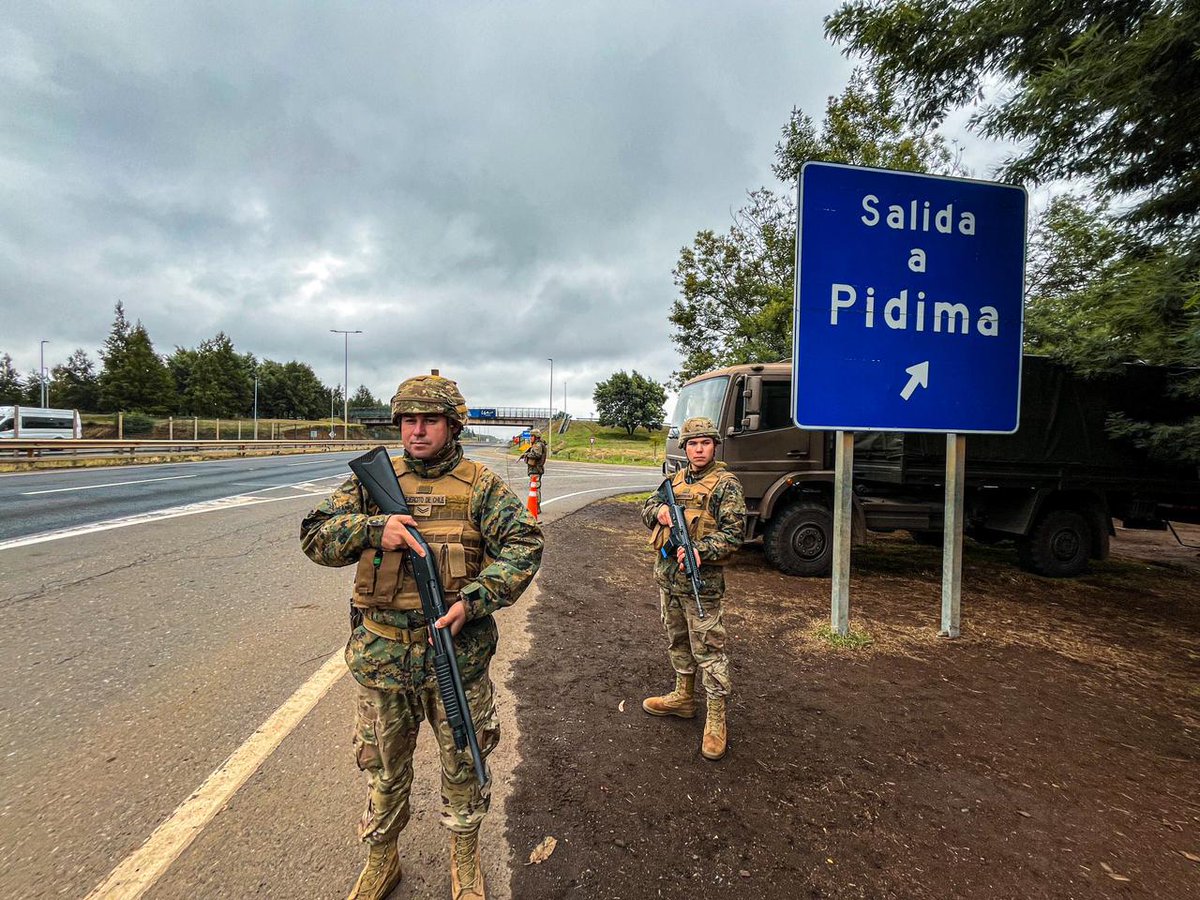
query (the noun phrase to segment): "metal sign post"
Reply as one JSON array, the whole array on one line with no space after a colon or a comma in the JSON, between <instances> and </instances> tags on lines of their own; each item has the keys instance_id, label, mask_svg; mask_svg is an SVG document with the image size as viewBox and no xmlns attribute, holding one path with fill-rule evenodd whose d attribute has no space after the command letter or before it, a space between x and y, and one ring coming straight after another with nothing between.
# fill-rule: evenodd
<instances>
[{"instance_id":1,"label":"metal sign post","mask_svg":"<svg viewBox=\"0 0 1200 900\"><path fill-rule=\"evenodd\" d=\"M860 431L938 432L947 434L947 486L944 552L942 633L958 635L966 433L1012 433L1018 428L1022 355L1026 197L1024 188L979 181L808 161L802 167L798 185L796 288L793 357L793 422L800 428L837 431L834 512L833 630L844 635L848 626L848 588L853 476L853 433Z\"/></svg>"},{"instance_id":2,"label":"metal sign post","mask_svg":"<svg viewBox=\"0 0 1200 900\"><path fill-rule=\"evenodd\" d=\"M836 635L845 636L849 633L849 589L852 523L854 433L849 431L838 431L836 435L834 517L833 525L834 537L832 560L831 605L831 629Z\"/></svg>"}]
</instances>

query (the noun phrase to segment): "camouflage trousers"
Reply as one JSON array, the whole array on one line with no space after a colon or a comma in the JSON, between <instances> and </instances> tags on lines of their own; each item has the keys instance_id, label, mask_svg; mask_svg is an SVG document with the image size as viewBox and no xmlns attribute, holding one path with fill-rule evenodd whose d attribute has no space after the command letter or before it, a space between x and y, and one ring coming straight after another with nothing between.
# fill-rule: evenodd
<instances>
[{"instance_id":1,"label":"camouflage trousers","mask_svg":"<svg viewBox=\"0 0 1200 900\"><path fill-rule=\"evenodd\" d=\"M469 750L456 751L451 730L445 719L435 680L431 676L417 692L383 691L358 685L356 720L353 744L358 767L368 775L368 801L359 826L360 840L373 845L395 839L409 821L414 752L421 721L427 721L434 727L442 770L441 781L441 823L452 832L465 833L479 827L490 805L490 788L479 786ZM499 723L492 684L487 673L463 685L482 754L485 758L499 743Z\"/></svg>"},{"instance_id":2,"label":"camouflage trousers","mask_svg":"<svg viewBox=\"0 0 1200 900\"><path fill-rule=\"evenodd\" d=\"M699 619L692 594L676 595L660 589L660 604L662 621L667 634L669 659L675 672L681 674L695 674L699 668L702 683L709 698L727 697L731 690L730 664L725 650L726 632L723 622L723 608L720 598L703 598L706 618Z\"/></svg>"}]
</instances>

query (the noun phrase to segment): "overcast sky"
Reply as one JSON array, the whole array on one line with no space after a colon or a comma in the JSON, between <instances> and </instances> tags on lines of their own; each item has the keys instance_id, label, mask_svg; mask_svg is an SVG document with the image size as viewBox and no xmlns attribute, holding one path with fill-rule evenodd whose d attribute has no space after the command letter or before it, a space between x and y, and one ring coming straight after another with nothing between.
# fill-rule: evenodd
<instances>
[{"instance_id":1,"label":"overcast sky","mask_svg":"<svg viewBox=\"0 0 1200 900\"><path fill-rule=\"evenodd\" d=\"M110 328L116 300L145 325L161 355L225 330L241 353L309 363L329 385L343 380L343 338L328 329L363 329L350 338L350 382L389 398L399 378L436 367L459 383L470 405L546 405L553 357L554 405L580 415L591 412L594 383L623 368L665 380L678 365L667 316L676 291L670 274L680 251L701 228L726 229L749 188L778 185L769 171L773 148L793 105L821 120L827 96L843 90L852 64L822 38L822 21L834 2L591 2L122 3L4 4L0 21L0 344L24 374L36 368L43 338L48 369L80 346L95 356Z\"/></svg>"}]
</instances>

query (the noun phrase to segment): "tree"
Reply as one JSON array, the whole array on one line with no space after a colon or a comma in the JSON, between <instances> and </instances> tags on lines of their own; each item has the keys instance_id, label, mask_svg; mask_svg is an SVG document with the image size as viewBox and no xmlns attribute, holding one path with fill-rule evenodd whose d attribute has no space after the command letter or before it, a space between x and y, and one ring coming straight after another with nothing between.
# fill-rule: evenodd
<instances>
[{"instance_id":1,"label":"tree","mask_svg":"<svg viewBox=\"0 0 1200 900\"><path fill-rule=\"evenodd\" d=\"M166 364L172 376L176 389L173 409L174 415L193 415L188 399L192 381L192 375L196 365L198 354L196 350L177 346L174 351L166 360Z\"/></svg>"},{"instance_id":2,"label":"tree","mask_svg":"<svg viewBox=\"0 0 1200 900\"><path fill-rule=\"evenodd\" d=\"M791 354L795 252L796 209L790 192L781 196L765 188L750 192L748 204L734 214L732 227L722 236L711 230L699 231L692 245L683 249L673 273L680 295L673 303L670 319L676 330L671 338L685 358L675 380L682 381L721 365L784 358ZM889 84L855 71L841 96L828 99L824 122L819 133L811 117L794 108L775 151L774 174L785 182L795 182L802 164L809 159L877 166L912 171L956 171L956 164L943 138L931 129L912 126L901 114L901 104Z\"/></svg>"},{"instance_id":3,"label":"tree","mask_svg":"<svg viewBox=\"0 0 1200 900\"><path fill-rule=\"evenodd\" d=\"M1163 235L1182 225L1195 230L1200 203L1200 116L1195 115L1200 98L1200 6L1184 0L1149 2L1111 0L851 0L826 20L826 35L845 44L849 53L866 57L880 76L905 90L908 111L920 122L939 123L949 111L984 99L982 86L999 78L998 99L979 108L970 121L984 136L1022 142L1022 148L1003 167L1002 176L1020 182L1081 178L1095 184L1103 196L1132 199L1127 219Z\"/></svg>"},{"instance_id":4,"label":"tree","mask_svg":"<svg viewBox=\"0 0 1200 900\"><path fill-rule=\"evenodd\" d=\"M1123 253L1125 241L1119 229L1106 212L1076 195L1066 194L1053 199L1036 221L1030 237L1027 256L1025 320L1025 345L1028 350L1057 357L1066 361L1086 359L1092 354L1092 342L1098 329L1103 329L1104 313L1083 298L1098 284L1110 278Z\"/></svg>"},{"instance_id":5,"label":"tree","mask_svg":"<svg viewBox=\"0 0 1200 900\"><path fill-rule=\"evenodd\" d=\"M599 425L623 427L630 436L639 426L651 431L661 428L666 418L664 407L666 400L666 391L663 385L641 375L634 369L631 375L622 370L615 373L607 380L596 385L593 396L598 411Z\"/></svg>"},{"instance_id":6,"label":"tree","mask_svg":"<svg viewBox=\"0 0 1200 900\"><path fill-rule=\"evenodd\" d=\"M43 384L49 382L43 372L31 369L24 381L24 389L20 403L24 405L35 407L43 407L42 392Z\"/></svg>"},{"instance_id":7,"label":"tree","mask_svg":"<svg viewBox=\"0 0 1200 900\"><path fill-rule=\"evenodd\" d=\"M262 416L278 418L293 418L320 419L328 415L330 402L331 389L322 384L308 364L293 361L283 364L270 360L264 360L258 368L259 378L259 409Z\"/></svg>"},{"instance_id":8,"label":"tree","mask_svg":"<svg viewBox=\"0 0 1200 900\"><path fill-rule=\"evenodd\" d=\"M347 405L351 409L375 408L387 405L374 396L370 390L364 385L360 385L357 390L350 398Z\"/></svg>"},{"instance_id":9,"label":"tree","mask_svg":"<svg viewBox=\"0 0 1200 900\"><path fill-rule=\"evenodd\" d=\"M123 305L119 300L115 308L116 315L112 329L101 353L104 368L99 380L101 408L105 410L139 410L150 413L167 412L172 406L175 386L170 372L161 358L155 354L149 334L140 321L131 326L125 316Z\"/></svg>"},{"instance_id":10,"label":"tree","mask_svg":"<svg viewBox=\"0 0 1200 900\"><path fill-rule=\"evenodd\" d=\"M94 363L82 348L77 348L64 363L56 366L52 369L49 390L51 406L88 411L94 411L99 409L99 382Z\"/></svg>"},{"instance_id":11,"label":"tree","mask_svg":"<svg viewBox=\"0 0 1200 900\"><path fill-rule=\"evenodd\" d=\"M242 357L237 354L229 337L222 331L215 336L202 342L195 353L186 393L187 401L191 414L229 418L245 413L252 405L253 381Z\"/></svg>"},{"instance_id":12,"label":"tree","mask_svg":"<svg viewBox=\"0 0 1200 900\"><path fill-rule=\"evenodd\" d=\"M4 353L0 358L0 404L7 405L16 405L22 403L24 387L18 371L14 365L10 354Z\"/></svg>"},{"instance_id":13,"label":"tree","mask_svg":"<svg viewBox=\"0 0 1200 900\"><path fill-rule=\"evenodd\" d=\"M1059 179L1082 179L1095 194L1091 224L1060 217L1054 239L1067 262L1058 271L1075 267L1088 275L1034 308L1033 337L1087 375L1136 361L1178 367L1177 392L1200 399L1200 235L1200 73L1200 5L1174 0L1152 3L1123 0L969 1L950 3L937 0L855 0L842 6L826 23L826 33L869 61L881 76L906 91L908 112L918 120L936 125L953 109L983 100L981 85L998 82L995 101L980 106L970 123L985 136L1015 140L1022 146L999 171L1003 179L1044 184ZM1117 414L1114 431L1169 457L1200 462L1200 418L1168 423L1135 422ZM1081 240L1080 226L1094 227L1111 252L1095 270L1096 248Z\"/></svg>"}]
</instances>

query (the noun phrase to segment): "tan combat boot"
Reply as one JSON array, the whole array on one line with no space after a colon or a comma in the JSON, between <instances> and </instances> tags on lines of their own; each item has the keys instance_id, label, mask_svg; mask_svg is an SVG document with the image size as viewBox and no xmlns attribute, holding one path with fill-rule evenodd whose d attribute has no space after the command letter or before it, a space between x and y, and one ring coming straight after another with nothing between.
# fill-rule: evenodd
<instances>
[{"instance_id":1,"label":"tan combat boot","mask_svg":"<svg viewBox=\"0 0 1200 900\"><path fill-rule=\"evenodd\" d=\"M725 755L727 748L726 703L725 698L710 698L707 702L707 717L703 735L701 752L706 759L713 760L721 759Z\"/></svg>"},{"instance_id":2,"label":"tan combat boot","mask_svg":"<svg viewBox=\"0 0 1200 900\"><path fill-rule=\"evenodd\" d=\"M682 674L676 673L676 688L669 694L645 699L642 704L644 711L654 716L675 716L689 719L694 717L696 712L694 689L695 674Z\"/></svg>"},{"instance_id":3,"label":"tan combat boot","mask_svg":"<svg viewBox=\"0 0 1200 900\"><path fill-rule=\"evenodd\" d=\"M402 872L396 844L393 840L382 844L369 844L369 854L367 862L347 900L382 900L389 895L401 880Z\"/></svg>"},{"instance_id":4,"label":"tan combat boot","mask_svg":"<svg viewBox=\"0 0 1200 900\"><path fill-rule=\"evenodd\" d=\"M474 831L461 834L453 833L451 837L451 869L452 895L455 900L486 900L483 878L480 865L478 838L479 833L478 828Z\"/></svg>"}]
</instances>

